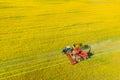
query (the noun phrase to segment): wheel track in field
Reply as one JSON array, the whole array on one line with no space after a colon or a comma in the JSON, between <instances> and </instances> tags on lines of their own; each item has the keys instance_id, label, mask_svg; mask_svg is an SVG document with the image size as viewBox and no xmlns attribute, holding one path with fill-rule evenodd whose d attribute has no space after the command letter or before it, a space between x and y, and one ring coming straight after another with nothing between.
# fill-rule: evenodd
<instances>
[{"instance_id":1,"label":"wheel track in field","mask_svg":"<svg viewBox=\"0 0 120 80\"><path fill-rule=\"evenodd\" d=\"M5 63L1 63L0 65L2 65L2 66L0 66L0 69L3 69L3 68L9 68L10 67L18 66L23 64L25 64L29 62L35 62L36 60L39 60L39 62L43 62L48 60L49 61L50 59L56 59L57 57L61 57L60 55L49 57L47 59L37 58L36 59L28 59L28 60L26 59L26 61L24 60L24 61L21 61L21 59L20 60L14 61L12 63L8 64L6 62ZM22 63L20 63L18 64L18 62L20 62L21 61ZM13 63L16 63L16 64L13 64ZM25 61L25 62L24 62ZM38 62L38 61L37 61ZM7 65L7 66L6 66Z\"/></svg>"},{"instance_id":2,"label":"wheel track in field","mask_svg":"<svg viewBox=\"0 0 120 80\"><path fill-rule=\"evenodd\" d=\"M40 70L55 66L69 62L64 60L66 59L61 55L59 54L55 54L59 51L55 51L53 52L49 52L51 53L48 57L47 55L49 54L47 53L43 54L45 55L40 54L42 55L36 55L24 58L20 58L7 61L3 62L0 63L1 67L0 65L0 70L4 70L2 71L0 71L0 79L5 79L16 76L24 74L38 70ZM93 49L95 53L101 53L107 51L108 51L108 52L113 50L116 49L118 50L120 47L119 45L115 45L120 43L120 41L116 41L114 44L111 40L108 40L100 43L97 43L92 45L92 49ZM104 54L96 54L98 55L94 55L97 56L102 55ZM33 63L33 64L30 63L34 62ZM120 53L120 50L119 51ZM47 59L46 57L47 56ZM52 60L54 61L51 61Z\"/></svg>"},{"instance_id":3,"label":"wheel track in field","mask_svg":"<svg viewBox=\"0 0 120 80\"><path fill-rule=\"evenodd\" d=\"M67 62L62 62L65 60L63 59L59 60L58 60L51 62L51 66L48 65L48 63L44 64L46 63L33 65L29 67L27 66L21 69L21 68L16 70L15 68L15 70L11 70L11 71L0 74L1 75L3 76L1 77L0 78L0 79L4 79L8 78L19 75L24 74L29 72L33 72L33 71L45 69L51 67L65 63ZM43 67L43 65L44 65L44 66ZM42 66L42 67L41 68L41 66Z\"/></svg>"},{"instance_id":4,"label":"wheel track in field","mask_svg":"<svg viewBox=\"0 0 120 80\"><path fill-rule=\"evenodd\" d=\"M32 67L32 69L36 68L34 69L39 68L41 69L45 67L49 67L49 65L52 65L56 63L57 62L58 63L62 63L60 62L65 60L62 58L63 56L58 55L60 56L53 56L47 59L42 59L41 61L41 58L37 59L30 60L26 60L25 62L18 63L14 61L13 62L13 63L17 63L18 64L13 64L7 65L6 62L4 66L1 66L0 70L1 68L1 71L3 68L3 72L2 70L1 72L0 75L0 79L3 79L9 76L12 76L8 74L17 74L23 71L24 71L25 74L26 70L28 73L29 69L30 71ZM6 71L5 73L5 69L7 69ZM58 61L57 59L58 57ZM49 61L50 59L50 63ZM54 61L51 61L52 60Z\"/></svg>"}]
</instances>

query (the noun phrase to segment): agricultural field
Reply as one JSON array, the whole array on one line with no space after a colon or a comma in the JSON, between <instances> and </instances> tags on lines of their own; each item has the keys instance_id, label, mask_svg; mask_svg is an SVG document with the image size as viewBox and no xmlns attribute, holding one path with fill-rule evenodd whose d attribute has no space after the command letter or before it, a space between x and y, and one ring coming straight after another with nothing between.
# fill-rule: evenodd
<instances>
[{"instance_id":1,"label":"agricultural field","mask_svg":"<svg viewBox=\"0 0 120 80\"><path fill-rule=\"evenodd\" d=\"M0 0L0 80L120 80L120 24L120 0ZM66 56L61 53L62 49L67 45L71 45L74 43L82 43L91 45L94 56L87 60L81 62L75 65L71 65L69 61Z\"/></svg>"}]
</instances>

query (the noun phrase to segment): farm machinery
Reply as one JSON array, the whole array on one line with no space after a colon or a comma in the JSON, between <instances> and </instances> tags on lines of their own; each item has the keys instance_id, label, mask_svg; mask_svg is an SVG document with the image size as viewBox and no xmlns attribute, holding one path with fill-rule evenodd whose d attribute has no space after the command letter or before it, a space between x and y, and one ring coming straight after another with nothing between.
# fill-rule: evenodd
<instances>
[{"instance_id":1,"label":"farm machinery","mask_svg":"<svg viewBox=\"0 0 120 80\"><path fill-rule=\"evenodd\" d=\"M73 44L73 46L72 47L68 46L65 47L62 51L62 53L66 55L70 61L72 65L73 63L73 65L83 60L89 59L93 54L91 51L91 47L88 45L82 45L81 43L79 44Z\"/></svg>"}]
</instances>

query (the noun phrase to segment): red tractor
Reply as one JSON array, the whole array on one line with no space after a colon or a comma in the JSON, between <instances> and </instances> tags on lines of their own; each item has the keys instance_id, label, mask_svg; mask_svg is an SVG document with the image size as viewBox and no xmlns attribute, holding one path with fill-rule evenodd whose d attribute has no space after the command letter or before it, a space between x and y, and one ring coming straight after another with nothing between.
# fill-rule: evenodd
<instances>
[{"instance_id":1,"label":"red tractor","mask_svg":"<svg viewBox=\"0 0 120 80\"><path fill-rule=\"evenodd\" d=\"M77 48L74 44L72 48L69 46L68 46L65 48L64 48L62 52L68 57L72 65L73 63L73 65L83 60L85 60L91 57L93 54L91 51L91 47L89 45L85 45L81 46L80 44Z\"/></svg>"}]
</instances>

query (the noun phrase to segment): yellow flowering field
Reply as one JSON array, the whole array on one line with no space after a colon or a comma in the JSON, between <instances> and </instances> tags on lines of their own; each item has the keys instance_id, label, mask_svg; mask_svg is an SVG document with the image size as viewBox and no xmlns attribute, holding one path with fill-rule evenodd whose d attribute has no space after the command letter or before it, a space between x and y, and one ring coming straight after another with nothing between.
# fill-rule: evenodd
<instances>
[{"instance_id":1,"label":"yellow flowering field","mask_svg":"<svg viewBox=\"0 0 120 80\"><path fill-rule=\"evenodd\" d=\"M0 0L0 65L0 80L57 80L112 80L120 80L120 67L119 63L120 59L119 55L120 51L119 49L120 39L120 1L118 0L50 0ZM74 43L79 43L88 44L92 46L92 49L95 55L90 59L79 63L73 66L69 62L65 55L62 54L61 51L65 46L70 45L70 46Z\"/></svg>"}]
</instances>

